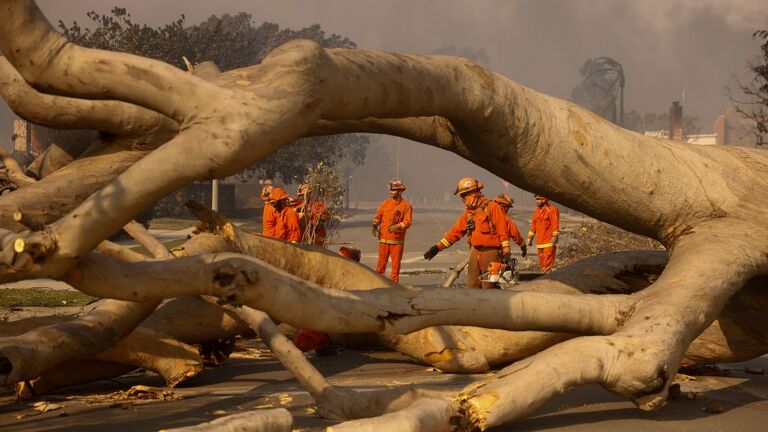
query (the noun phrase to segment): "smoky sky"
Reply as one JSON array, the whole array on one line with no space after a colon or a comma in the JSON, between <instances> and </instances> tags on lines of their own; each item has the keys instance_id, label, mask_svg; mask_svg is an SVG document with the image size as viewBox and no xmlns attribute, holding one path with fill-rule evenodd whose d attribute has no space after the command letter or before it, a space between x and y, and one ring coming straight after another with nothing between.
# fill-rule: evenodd
<instances>
[{"instance_id":1,"label":"smoky sky","mask_svg":"<svg viewBox=\"0 0 768 432\"><path fill-rule=\"evenodd\" d=\"M684 87L686 113L701 117L704 132L709 132L714 118L721 113L728 100L724 88L735 76L748 77L745 62L756 55L758 45L750 36L756 29L768 27L768 9L764 0L634 0L628 1L568 0L441 0L217 0L128 0L46 0L37 2L49 20L86 23L85 13L90 10L106 12L113 6L127 7L137 22L160 26L184 13L189 23L197 23L210 15L244 11L252 14L256 22L269 21L293 28L319 23L327 32L345 35L362 47L412 53L429 53L450 46L485 49L492 69L527 86L555 96L567 98L579 78L578 69L588 57L611 56L623 65L627 82L625 92L627 109L661 112L666 110L672 100L680 99Z\"/></svg>"}]
</instances>

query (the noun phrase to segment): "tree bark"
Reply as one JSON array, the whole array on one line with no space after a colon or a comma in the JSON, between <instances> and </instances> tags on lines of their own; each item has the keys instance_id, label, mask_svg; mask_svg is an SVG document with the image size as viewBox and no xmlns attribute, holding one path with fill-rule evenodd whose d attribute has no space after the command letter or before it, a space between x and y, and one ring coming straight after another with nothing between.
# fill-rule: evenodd
<instances>
[{"instance_id":1,"label":"tree bark","mask_svg":"<svg viewBox=\"0 0 768 432\"><path fill-rule=\"evenodd\" d=\"M370 50L323 49L312 42L293 41L273 51L261 64L200 79L166 64L134 56L80 48L56 33L32 1L10 0L0 3L0 49L22 78L40 93L73 99L133 105L136 112L115 108L127 117L154 112L178 125L164 145L145 137L138 141L151 143L134 151L143 158L130 163L127 154L111 155L118 168L105 164L83 170L90 177L75 191L80 195L36 216L46 227L30 229L3 219L0 235L0 282L45 276L69 279L83 290L108 297L155 300L181 294L213 294L225 301L250 305L300 327L343 332L380 332L391 336L439 324L482 326L499 329L565 332L578 335L508 367L488 381L463 391L459 401L466 428L484 429L525 415L549 398L573 386L595 382L649 410L663 404L669 384L692 342L728 308L744 309L737 299L747 283L764 286L768 267L768 228L764 223L768 201L768 152L734 147L700 147L642 136L622 129L574 105L527 89L466 59L438 56L409 56ZM194 256L155 262L122 263L92 252L106 238L155 201L189 182L231 175L302 136L344 130L399 134L453 151L511 182L616 226L660 241L669 249L668 262L657 280L637 292L606 295L573 293L572 288L601 291L629 286L614 274L598 274L586 267L575 283L573 270L529 285L526 291L503 293L457 290L409 290L395 285L343 258L278 242L260 242L233 234L228 241L245 255ZM30 215L45 207L43 185L72 178L65 172L82 158L39 181L0 198L0 207ZM20 348L37 342L24 336L5 341L2 373L14 380L53 360L21 355ZM722 343L730 325L744 325L738 312L712 330L712 343ZM750 354L760 350L762 334L744 333L752 337L735 336ZM310 304L324 307L322 315L297 314L293 307ZM92 123L123 125L105 120L111 112L91 109ZM708 347L702 358L718 355L738 357L740 353ZM68 331L65 343L81 347L85 343ZM95 155L100 164L110 159L106 147ZM30 100L30 116L43 116ZM56 356L41 344L38 355ZM484 356L483 352L471 361L480 365ZM162 288L150 277L166 279ZM24 356L24 373L18 362Z\"/></svg>"}]
</instances>

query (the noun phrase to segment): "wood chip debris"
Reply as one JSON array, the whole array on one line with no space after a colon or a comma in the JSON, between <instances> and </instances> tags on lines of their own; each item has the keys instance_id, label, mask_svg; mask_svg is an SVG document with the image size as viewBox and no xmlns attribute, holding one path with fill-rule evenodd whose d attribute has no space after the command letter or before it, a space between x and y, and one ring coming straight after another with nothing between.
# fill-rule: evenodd
<instances>
[{"instance_id":1,"label":"wood chip debris","mask_svg":"<svg viewBox=\"0 0 768 432\"><path fill-rule=\"evenodd\" d=\"M695 376L679 373L675 375L675 381L680 382L696 381L697 379Z\"/></svg>"},{"instance_id":2,"label":"wood chip debris","mask_svg":"<svg viewBox=\"0 0 768 432\"><path fill-rule=\"evenodd\" d=\"M65 407L62 405L46 401L37 401L32 406L33 412L20 414L15 417L18 421L19 420L30 417L49 412L63 409Z\"/></svg>"},{"instance_id":3,"label":"wood chip debris","mask_svg":"<svg viewBox=\"0 0 768 432\"><path fill-rule=\"evenodd\" d=\"M272 351L266 348L244 348L244 349L236 351L230 354L230 358L236 358L259 359L270 359L275 357Z\"/></svg>"},{"instance_id":4,"label":"wood chip debris","mask_svg":"<svg viewBox=\"0 0 768 432\"><path fill-rule=\"evenodd\" d=\"M174 391L149 387L144 385L136 385L125 391L119 391L106 395L98 395L87 398L86 402L90 404L105 403L112 403L124 401L149 400L153 400L161 401L182 399L175 395Z\"/></svg>"},{"instance_id":5,"label":"wood chip debris","mask_svg":"<svg viewBox=\"0 0 768 432\"><path fill-rule=\"evenodd\" d=\"M36 402L33 406L34 409L41 412L42 413L44 413L55 410L62 409L63 407L62 405L48 402L46 401L38 401L40 402Z\"/></svg>"}]
</instances>

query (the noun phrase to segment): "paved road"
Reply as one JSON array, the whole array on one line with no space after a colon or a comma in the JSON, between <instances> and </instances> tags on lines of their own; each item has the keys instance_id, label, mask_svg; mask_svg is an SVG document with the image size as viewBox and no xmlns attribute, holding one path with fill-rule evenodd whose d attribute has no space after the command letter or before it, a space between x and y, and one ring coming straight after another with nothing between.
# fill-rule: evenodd
<instances>
[{"instance_id":1,"label":"paved road","mask_svg":"<svg viewBox=\"0 0 768 432\"><path fill-rule=\"evenodd\" d=\"M293 413L295 430L319 432L333 423L319 418L314 412L310 396L273 357L259 352L252 356L247 351L237 353L220 367L210 370L173 391L178 400L156 401L129 400L118 402L106 398L110 393L136 385L162 386L162 380L150 373L136 372L120 378L72 388L65 395L40 398L63 406L56 410L40 414L33 406L35 401L14 403L9 390L0 395L0 430L17 432L38 431L102 431L119 432L150 431L191 425L247 410L282 407ZM675 432L721 431L762 432L768 419L768 376L744 373L745 364L732 365L732 377L703 377L681 383L682 397L653 412L644 412L595 385L581 386L545 403L528 418L493 430L497 431L628 432L646 431ZM312 363L334 384L363 391L371 389L410 384L441 384L459 388L483 376L445 374L415 363L396 353L345 351L336 356L311 358ZM768 356L750 361L752 368L768 368ZM720 413L706 412L707 407L715 407Z\"/></svg>"}]
</instances>

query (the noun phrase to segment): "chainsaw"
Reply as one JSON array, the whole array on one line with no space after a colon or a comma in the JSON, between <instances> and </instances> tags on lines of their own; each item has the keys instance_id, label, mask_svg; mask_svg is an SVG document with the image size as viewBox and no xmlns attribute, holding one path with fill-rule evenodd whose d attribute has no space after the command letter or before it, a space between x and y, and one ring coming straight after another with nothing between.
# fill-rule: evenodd
<instances>
[{"instance_id":1,"label":"chainsaw","mask_svg":"<svg viewBox=\"0 0 768 432\"><path fill-rule=\"evenodd\" d=\"M519 274L516 268L517 261L515 258L511 258L506 262L490 262L487 271L481 274L480 279L481 282L494 283L498 283L502 289L517 285L519 282Z\"/></svg>"}]
</instances>

